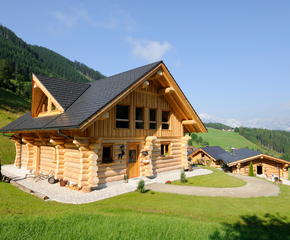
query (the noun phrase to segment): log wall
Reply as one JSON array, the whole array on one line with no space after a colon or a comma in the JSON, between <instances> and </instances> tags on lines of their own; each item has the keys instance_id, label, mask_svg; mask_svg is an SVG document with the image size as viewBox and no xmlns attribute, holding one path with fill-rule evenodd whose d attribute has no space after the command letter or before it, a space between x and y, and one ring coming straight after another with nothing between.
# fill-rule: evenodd
<instances>
[{"instance_id":1,"label":"log wall","mask_svg":"<svg viewBox=\"0 0 290 240\"><path fill-rule=\"evenodd\" d=\"M148 91L140 91L142 90L132 93L122 100L119 104L129 106L129 129L116 129L116 107L111 108L108 113L109 113L109 118L102 120L98 120L88 128L88 132L90 137L102 137L111 138L116 137L120 138L129 137L145 137L149 136L166 137L183 136L183 127L181 123L181 120L176 112L164 97L157 94L153 94ZM135 113L136 107L143 107L143 121L144 129L135 129ZM171 112L170 121L170 130L162 130L161 128L162 110L167 110ZM157 130L149 130L149 113L150 109L156 109L156 122Z\"/></svg>"},{"instance_id":2,"label":"log wall","mask_svg":"<svg viewBox=\"0 0 290 240\"><path fill-rule=\"evenodd\" d=\"M262 166L262 174L264 174L268 177L266 178L271 178L271 174L279 175L279 170L280 169L280 176L286 179L288 179L288 164L284 165L286 164L279 163L265 158L261 159L254 160L252 161L254 170L254 173L258 174L257 173L257 166ZM243 163L239 164L241 165L236 165L232 167L232 172L237 174L248 175L249 171L250 161L249 162ZM279 168L277 170L277 165Z\"/></svg>"},{"instance_id":3,"label":"log wall","mask_svg":"<svg viewBox=\"0 0 290 240\"><path fill-rule=\"evenodd\" d=\"M39 171L47 174L51 173L51 171L55 173L57 165L56 159L56 155L55 148L52 146L41 146L40 149L40 154L39 167Z\"/></svg>"},{"instance_id":4,"label":"log wall","mask_svg":"<svg viewBox=\"0 0 290 240\"><path fill-rule=\"evenodd\" d=\"M179 138L170 139L166 138L162 138L156 140L153 145L152 156L152 162L153 174L161 173L162 172L174 170L178 169L182 169L181 148L181 139ZM170 142L170 152L169 156L163 157L161 157L161 146L162 142Z\"/></svg>"}]
</instances>

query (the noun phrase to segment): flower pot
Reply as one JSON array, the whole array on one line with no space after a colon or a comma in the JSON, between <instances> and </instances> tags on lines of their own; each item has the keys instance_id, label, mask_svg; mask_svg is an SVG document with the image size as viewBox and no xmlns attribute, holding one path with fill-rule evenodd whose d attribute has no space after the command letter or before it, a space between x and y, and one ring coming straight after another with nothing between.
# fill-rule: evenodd
<instances>
[{"instance_id":1,"label":"flower pot","mask_svg":"<svg viewBox=\"0 0 290 240\"><path fill-rule=\"evenodd\" d=\"M59 182L61 187L63 187L67 185L68 181L69 180L60 180Z\"/></svg>"},{"instance_id":2,"label":"flower pot","mask_svg":"<svg viewBox=\"0 0 290 240\"><path fill-rule=\"evenodd\" d=\"M189 165L188 167L188 171L192 171L192 165Z\"/></svg>"},{"instance_id":3,"label":"flower pot","mask_svg":"<svg viewBox=\"0 0 290 240\"><path fill-rule=\"evenodd\" d=\"M126 179L125 178L124 183L128 183L128 179Z\"/></svg>"}]
</instances>

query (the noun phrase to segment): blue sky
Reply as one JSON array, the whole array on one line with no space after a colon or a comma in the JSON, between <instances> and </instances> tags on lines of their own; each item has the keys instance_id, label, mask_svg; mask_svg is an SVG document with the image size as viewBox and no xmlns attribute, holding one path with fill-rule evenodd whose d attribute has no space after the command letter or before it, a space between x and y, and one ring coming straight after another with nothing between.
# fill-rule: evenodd
<instances>
[{"instance_id":1,"label":"blue sky","mask_svg":"<svg viewBox=\"0 0 290 240\"><path fill-rule=\"evenodd\" d=\"M261 127L271 129L281 129L290 131L290 100L289 96L290 82L290 1L245 0L237 1L205 1L150 1L76 1L72 0L54 1L8 1L0 0L1 7L0 24L9 28L19 37L30 44L42 46L52 50L71 60L76 60L108 76L162 59L202 120L222 122L234 127L238 126Z\"/></svg>"}]
</instances>

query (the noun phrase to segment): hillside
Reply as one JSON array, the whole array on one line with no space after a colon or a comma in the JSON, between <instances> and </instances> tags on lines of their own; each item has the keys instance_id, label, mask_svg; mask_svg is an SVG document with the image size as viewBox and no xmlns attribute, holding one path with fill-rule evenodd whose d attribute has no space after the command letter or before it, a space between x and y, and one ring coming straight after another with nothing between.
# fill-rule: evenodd
<instances>
[{"instance_id":1,"label":"hillside","mask_svg":"<svg viewBox=\"0 0 290 240\"><path fill-rule=\"evenodd\" d=\"M235 148L243 148L247 147L247 148L256 150L260 148L263 153L274 155L277 157L281 157L281 154L279 154L264 147L254 144L243 137L238 134L240 133L234 132L223 131L208 127L208 132L206 133L198 133L197 136L200 137L209 143L209 146L219 146L226 150L230 150L231 146ZM193 144L194 147L203 147L203 145Z\"/></svg>"},{"instance_id":2,"label":"hillside","mask_svg":"<svg viewBox=\"0 0 290 240\"><path fill-rule=\"evenodd\" d=\"M0 87L10 90L20 96L30 98L31 84L31 79L32 73L45 76L52 77L85 83L97 80L106 77L99 72L88 67L84 64L77 61L73 62L57 53L43 47L30 45L17 36L14 32L0 24Z\"/></svg>"},{"instance_id":3,"label":"hillside","mask_svg":"<svg viewBox=\"0 0 290 240\"><path fill-rule=\"evenodd\" d=\"M2 89L0 89L0 128L4 127L6 125L22 116L25 113L29 111L31 106L30 103L24 100L16 95ZM15 146L13 142L7 137L6 137L1 134L0 137L0 160L2 164L10 164L14 162L15 154Z\"/></svg>"}]
</instances>

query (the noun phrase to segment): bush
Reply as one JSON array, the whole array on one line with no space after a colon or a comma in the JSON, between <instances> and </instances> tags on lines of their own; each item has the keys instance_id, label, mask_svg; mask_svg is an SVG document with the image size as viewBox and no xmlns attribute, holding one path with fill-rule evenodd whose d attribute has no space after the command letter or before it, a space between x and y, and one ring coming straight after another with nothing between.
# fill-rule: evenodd
<instances>
[{"instance_id":1,"label":"bush","mask_svg":"<svg viewBox=\"0 0 290 240\"><path fill-rule=\"evenodd\" d=\"M184 183L186 182L186 177L185 172L181 172L180 179L181 182Z\"/></svg>"},{"instance_id":2,"label":"bush","mask_svg":"<svg viewBox=\"0 0 290 240\"><path fill-rule=\"evenodd\" d=\"M141 193L145 193L146 189L145 191L145 181L143 179L139 179L141 180L138 182L137 192L138 191Z\"/></svg>"},{"instance_id":3,"label":"bush","mask_svg":"<svg viewBox=\"0 0 290 240\"><path fill-rule=\"evenodd\" d=\"M254 173L252 161L250 162L249 171L249 176L254 176Z\"/></svg>"}]
</instances>

